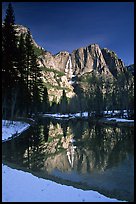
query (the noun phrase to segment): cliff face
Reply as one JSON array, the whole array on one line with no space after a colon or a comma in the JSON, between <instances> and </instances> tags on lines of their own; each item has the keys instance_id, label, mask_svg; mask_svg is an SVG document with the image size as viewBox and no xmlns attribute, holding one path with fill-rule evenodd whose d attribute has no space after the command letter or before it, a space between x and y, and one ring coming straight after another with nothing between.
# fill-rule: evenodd
<instances>
[{"instance_id":1,"label":"cliff face","mask_svg":"<svg viewBox=\"0 0 136 204\"><path fill-rule=\"evenodd\" d=\"M44 67L42 70L42 78L45 86L47 87L48 91L49 99L50 101L54 101L58 103L59 102L61 97L63 93L63 89L64 91L65 89L66 95L68 98L72 98L75 94L73 90L74 89L72 85L70 85L66 76L65 77L65 73L49 68Z\"/></svg>"},{"instance_id":2,"label":"cliff face","mask_svg":"<svg viewBox=\"0 0 136 204\"><path fill-rule=\"evenodd\" d=\"M67 52L59 52L58 54L54 55L53 55L49 52L46 51L42 54L44 55L39 56L38 61L40 66L44 66L49 68L53 68L53 69L65 72L65 67L67 67L67 62L69 57L69 53Z\"/></svg>"},{"instance_id":3,"label":"cliff face","mask_svg":"<svg viewBox=\"0 0 136 204\"><path fill-rule=\"evenodd\" d=\"M90 71L96 70L101 73L106 73L104 74L116 76L118 72L123 70L124 64L122 60L117 57L116 53L106 48L101 49L98 44L93 44L86 47L82 47L73 51L70 53L66 51L64 51L60 52L55 55L54 55L49 52L44 50L44 49L37 45L32 36L32 38L33 42L36 48L42 49L43 52L38 57L38 62L41 67L45 67L54 69L65 73L68 79L72 78L73 75L79 75L79 76L85 73L92 72ZM21 33L26 33L28 29L25 27L21 25L16 25L15 28L19 36L20 34Z\"/></svg>"},{"instance_id":4,"label":"cliff face","mask_svg":"<svg viewBox=\"0 0 136 204\"><path fill-rule=\"evenodd\" d=\"M69 55L70 54L65 52L63 53L59 53L59 54L54 56L49 52L46 51L35 42L32 35L31 36L34 47L40 54L37 55L37 61L40 66L42 69L41 73L42 75L42 79L44 83L48 90L49 99L50 101L54 101L58 103L63 93L63 90L65 90L66 94L67 97L70 98L74 96L75 94L73 90L74 89L72 85L68 82L68 79L65 74L61 68L66 63L67 59L67 55ZM28 30L29 29L21 25L15 25L15 29L17 33L17 36L20 36L22 32L23 35L24 33L24 39Z\"/></svg>"},{"instance_id":5,"label":"cliff face","mask_svg":"<svg viewBox=\"0 0 136 204\"><path fill-rule=\"evenodd\" d=\"M123 71L124 64L122 60L118 58L115 52L111 51L106 48L104 48L103 50L102 48L102 53L106 63L107 64L109 69L112 74L112 75L116 77L117 73L121 71Z\"/></svg>"},{"instance_id":6,"label":"cliff face","mask_svg":"<svg viewBox=\"0 0 136 204\"><path fill-rule=\"evenodd\" d=\"M31 35L34 46L37 50L37 61L40 67L42 67L42 77L45 84L48 89L50 102L51 101L55 98L55 101L59 102L59 100L62 95L63 89L65 89L67 97L71 98L75 94L73 90L73 86L68 82L72 82L71 78L75 78L75 76L79 77L85 74L90 73L93 71L100 72L98 73L103 74L107 77L116 77L118 73L124 70L124 64L122 60L118 58L118 57L115 52L109 50L109 49L105 48L101 49L98 44L94 44L84 47L75 50L71 53L64 51L58 53L54 55L50 52L45 50L41 47L37 45L37 44L33 38L33 36ZM25 35L28 30L27 28L21 25L15 25L15 28L18 36L22 33Z\"/></svg>"},{"instance_id":7,"label":"cliff face","mask_svg":"<svg viewBox=\"0 0 136 204\"><path fill-rule=\"evenodd\" d=\"M21 25L16 25L14 26L17 34L19 36L22 34L25 36L29 29L28 28ZM32 33L31 35L32 41L35 47L41 49L41 47L37 44L33 38ZM43 48L42 47L42 49L43 49Z\"/></svg>"},{"instance_id":8,"label":"cliff face","mask_svg":"<svg viewBox=\"0 0 136 204\"><path fill-rule=\"evenodd\" d=\"M101 73L103 72L107 75L111 75L116 76L117 72L122 71L124 66L124 64L121 59L118 58L116 54L112 51L108 50L107 48L101 49L100 49L99 45L95 44L93 44L83 48L81 48L74 50L71 54L65 51L54 55L48 52L45 52L41 57L40 55L38 61L41 67L42 66L43 66L59 70L65 72L66 75L68 79L72 78L73 75L79 75L79 76L85 73L92 72L90 71L96 70Z\"/></svg>"},{"instance_id":9,"label":"cliff face","mask_svg":"<svg viewBox=\"0 0 136 204\"><path fill-rule=\"evenodd\" d=\"M72 52L72 62L74 74L75 75L79 74L80 75L85 73L90 72L94 70L98 70L100 72L104 72L108 74L109 72L107 65L104 59L103 55L99 46L100 45L94 44L93 44L84 48L80 48Z\"/></svg>"}]
</instances>

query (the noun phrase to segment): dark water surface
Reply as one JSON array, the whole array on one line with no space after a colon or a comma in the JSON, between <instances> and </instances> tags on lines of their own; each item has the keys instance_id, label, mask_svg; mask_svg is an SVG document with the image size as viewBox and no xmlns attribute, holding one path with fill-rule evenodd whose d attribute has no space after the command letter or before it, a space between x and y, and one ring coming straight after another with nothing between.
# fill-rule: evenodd
<instances>
[{"instance_id":1,"label":"dark water surface","mask_svg":"<svg viewBox=\"0 0 136 204\"><path fill-rule=\"evenodd\" d=\"M71 185L78 188L95 190L103 194L108 197L119 199L119 200L134 201L134 128L121 127L102 125L88 121L77 120L69 121L65 121L63 120L57 121L46 118L47 119L40 119L35 126L31 127L24 133L20 136L12 140L2 144L2 153L3 163L15 168L30 172L37 176L55 181L62 184Z\"/></svg>"}]
</instances>

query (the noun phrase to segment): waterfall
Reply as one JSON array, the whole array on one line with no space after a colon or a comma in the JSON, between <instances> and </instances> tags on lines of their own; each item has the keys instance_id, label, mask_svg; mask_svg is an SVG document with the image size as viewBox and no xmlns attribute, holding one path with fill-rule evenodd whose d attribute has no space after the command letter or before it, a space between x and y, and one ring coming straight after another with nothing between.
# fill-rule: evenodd
<instances>
[{"instance_id":1,"label":"waterfall","mask_svg":"<svg viewBox=\"0 0 136 204\"><path fill-rule=\"evenodd\" d=\"M71 79L73 73L72 64L71 56L70 55L66 64L65 73L68 74L68 75Z\"/></svg>"}]
</instances>

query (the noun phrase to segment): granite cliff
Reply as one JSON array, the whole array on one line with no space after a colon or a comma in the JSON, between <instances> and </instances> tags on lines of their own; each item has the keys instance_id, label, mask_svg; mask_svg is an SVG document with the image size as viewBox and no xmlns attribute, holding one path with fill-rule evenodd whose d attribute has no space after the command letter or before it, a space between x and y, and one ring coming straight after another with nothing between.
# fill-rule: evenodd
<instances>
[{"instance_id":1,"label":"granite cliff","mask_svg":"<svg viewBox=\"0 0 136 204\"><path fill-rule=\"evenodd\" d=\"M112 51L108 50L107 48L101 49L98 44L93 44L86 47L77 49L75 50L71 53L65 52L67 51L61 52L57 53L59 54L53 55L49 52L45 51L43 55L39 56L38 61L40 66L44 66L50 68L56 69L64 72L69 80L73 75L77 75L79 76L85 73L92 72L90 71L96 70L101 73L102 72L108 75L111 75L116 76L117 72L122 70L124 66L124 64L122 60L118 58L116 54Z\"/></svg>"},{"instance_id":2,"label":"granite cliff","mask_svg":"<svg viewBox=\"0 0 136 204\"><path fill-rule=\"evenodd\" d=\"M116 77L117 72L122 71L124 66L124 64L122 60L118 58L118 57L115 52L112 51L106 48L102 48L97 44L92 44L88 46L79 48L74 50L70 53L66 51L62 51L54 55L50 52L39 46L32 37L32 41L33 41L35 47L40 49L42 50L41 54L38 55L38 62L41 67L45 67L57 70L65 73L68 79L72 77L74 75L79 75L79 76L85 73L90 72L93 70L97 70L99 73L103 72L106 74L111 74ZM15 28L18 34L22 33L24 34L29 30L25 27L21 25L16 25Z\"/></svg>"},{"instance_id":3,"label":"granite cliff","mask_svg":"<svg viewBox=\"0 0 136 204\"><path fill-rule=\"evenodd\" d=\"M44 82L48 89L50 102L55 99L56 103L59 101L62 95L63 90L66 89L66 95L70 98L74 96L74 89L72 85L72 79L76 77L80 78L82 76L90 73L93 71L100 73L98 74L103 74L107 77L116 77L118 73L124 71L125 66L122 60L117 57L116 53L106 48L102 48L97 44L92 44L88 46L79 48L74 50L70 53L66 51L62 51L54 55L50 52L39 46L35 41L31 34L33 44L36 51L37 57L37 62L42 69L42 77ZM25 35L28 30L29 29L21 25L15 25L18 37L22 32Z\"/></svg>"}]
</instances>

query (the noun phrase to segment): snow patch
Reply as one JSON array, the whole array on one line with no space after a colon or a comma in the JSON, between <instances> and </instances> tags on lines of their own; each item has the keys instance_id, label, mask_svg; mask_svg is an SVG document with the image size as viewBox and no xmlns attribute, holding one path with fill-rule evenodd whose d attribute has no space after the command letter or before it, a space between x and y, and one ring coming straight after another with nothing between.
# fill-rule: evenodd
<instances>
[{"instance_id":1,"label":"snow patch","mask_svg":"<svg viewBox=\"0 0 136 204\"><path fill-rule=\"evenodd\" d=\"M44 117L48 117L59 118L57 119L61 118L59 119L68 118L66 119L70 118L74 118L85 117L83 118L88 117L88 112L83 112L81 113L75 113L71 114L73 113L67 114L62 114L58 113L54 114L45 114L41 115Z\"/></svg>"},{"instance_id":2,"label":"snow patch","mask_svg":"<svg viewBox=\"0 0 136 204\"><path fill-rule=\"evenodd\" d=\"M69 84L75 84L75 81L69 80L69 82L68 80Z\"/></svg>"},{"instance_id":3,"label":"snow patch","mask_svg":"<svg viewBox=\"0 0 136 204\"><path fill-rule=\"evenodd\" d=\"M120 201L116 199L112 199L105 196L95 191L89 190L85 191L80 189L77 189L71 186L62 185L52 181L43 179L38 177L34 176L30 173L19 170L13 169L7 166L2 164L2 202L57 202L126 202L124 201ZM13 121L13 125L10 121L2 120L2 139L7 139L18 131L20 133L30 126L29 124L23 122ZM80 117L80 113L76 113L78 114L72 114ZM84 112L83 116L85 116L89 113L85 112ZM63 116L68 117L68 113L64 115L60 115ZM74 139L71 139L71 142L74 143ZM51 114L57 116L60 114Z\"/></svg>"},{"instance_id":4,"label":"snow patch","mask_svg":"<svg viewBox=\"0 0 136 204\"><path fill-rule=\"evenodd\" d=\"M5 165L2 165L2 202L91 202L123 202L116 199L112 199L105 196L95 191L89 190L84 191L86 190L77 189L71 186L62 185L52 181L43 179L32 175L31 173L21 171L21 170L12 169Z\"/></svg>"},{"instance_id":5,"label":"snow patch","mask_svg":"<svg viewBox=\"0 0 136 204\"><path fill-rule=\"evenodd\" d=\"M131 120L119 118L105 118L110 121L123 122L134 122L134 120Z\"/></svg>"},{"instance_id":6,"label":"snow patch","mask_svg":"<svg viewBox=\"0 0 136 204\"><path fill-rule=\"evenodd\" d=\"M12 139L12 137L15 133L16 135L17 136L18 136L24 131L30 127L30 124L23 122L16 121L2 120L2 141L6 141Z\"/></svg>"},{"instance_id":7,"label":"snow patch","mask_svg":"<svg viewBox=\"0 0 136 204\"><path fill-rule=\"evenodd\" d=\"M62 114L58 113L54 114L42 114L42 117L50 117L61 120L61 119L65 119L78 118L88 118L88 112L81 112L83 113L79 112L81 113L75 113L71 114L73 113L66 114ZM111 119L111 121L120 122L134 122L134 120L125 119L124 117L124 119L120 118L105 118L105 119L110 121ZM111 115L112 111L104 111L104 114L107 115ZM115 111L115 113L114 111L115 115L120 111ZM91 112L90 115L91 117Z\"/></svg>"}]
</instances>

